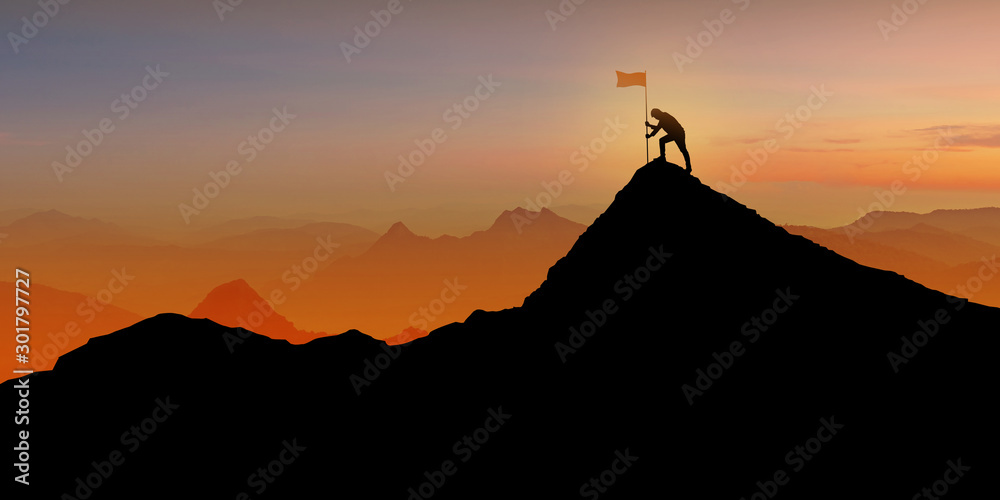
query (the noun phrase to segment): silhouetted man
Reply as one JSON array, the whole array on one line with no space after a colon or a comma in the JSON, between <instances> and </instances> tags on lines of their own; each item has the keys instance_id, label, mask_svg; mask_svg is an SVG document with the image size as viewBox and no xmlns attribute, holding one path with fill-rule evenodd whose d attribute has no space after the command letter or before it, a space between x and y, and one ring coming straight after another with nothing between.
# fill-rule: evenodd
<instances>
[{"instance_id":1,"label":"silhouetted man","mask_svg":"<svg viewBox=\"0 0 1000 500\"><path fill-rule=\"evenodd\" d=\"M674 141L683 155L686 163L686 171L690 173L692 171L690 157L686 147L685 136L685 132L683 128L675 118L669 114L658 109L654 108L650 113L652 117L656 118L660 122L655 126L651 125L647 120L646 126L654 129L645 138L649 138L655 135L661 129L665 131L666 135L660 139L660 158L665 159L665 145L669 142Z\"/></svg>"}]
</instances>

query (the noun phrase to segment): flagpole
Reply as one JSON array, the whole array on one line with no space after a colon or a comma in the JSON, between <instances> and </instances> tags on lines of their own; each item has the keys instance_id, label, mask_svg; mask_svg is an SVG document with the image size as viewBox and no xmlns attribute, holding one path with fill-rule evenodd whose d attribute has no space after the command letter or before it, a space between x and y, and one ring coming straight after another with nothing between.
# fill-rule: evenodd
<instances>
[{"instance_id":1,"label":"flagpole","mask_svg":"<svg viewBox=\"0 0 1000 500\"><path fill-rule=\"evenodd\" d=\"M645 99L644 120L644 125L648 118L648 76L644 70L645 81L644 90ZM646 136L646 152L647 164L649 163L648 138Z\"/></svg>"}]
</instances>

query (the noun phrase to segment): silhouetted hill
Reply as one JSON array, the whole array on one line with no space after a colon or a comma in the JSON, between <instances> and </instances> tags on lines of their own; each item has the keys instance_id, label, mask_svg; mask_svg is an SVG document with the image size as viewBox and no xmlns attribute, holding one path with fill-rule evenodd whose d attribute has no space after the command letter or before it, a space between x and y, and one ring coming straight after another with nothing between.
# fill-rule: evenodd
<instances>
[{"instance_id":1,"label":"silhouetted hill","mask_svg":"<svg viewBox=\"0 0 1000 500\"><path fill-rule=\"evenodd\" d=\"M163 314L91 342L61 359L55 370L31 376L32 496L51 499L69 493L119 450L125 458L106 479L95 473L96 498L174 497L195 490L202 497L347 498L674 498L910 498L940 479L950 463L971 466L948 491L948 498L974 498L991 489L996 436L992 392L1000 310L954 300L888 272L864 267L771 224L740 204L711 190L676 166L660 161L644 166L520 308L475 314L394 349L354 331L296 346L254 335L233 345L233 331L208 321ZM128 434L148 417L145 442ZM907 353L894 367L890 353Z\"/></svg>"},{"instance_id":2,"label":"silhouetted hill","mask_svg":"<svg viewBox=\"0 0 1000 500\"><path fill-rule=\"evenodd\" d=\"M14 334L0 337L0 349L11 354L0 359L0 372L5 380L15 377L11 370L18 369L51 370L59 356L85 344L91 337L107 334L138 322L142 317L115 304L113 299L106 303L107 295L92 296L58 289L45 285L36 278L30 283L29 297L21 296L30 299L28 307L31 333L29 364L18 363L14 356L16 342ZM15 317L16 307L25 305L12 300L0 302L0 314L8 318ZM0 281L0 291L12 297L16 294L14 282Z\"/></svg>"}]
</instances>

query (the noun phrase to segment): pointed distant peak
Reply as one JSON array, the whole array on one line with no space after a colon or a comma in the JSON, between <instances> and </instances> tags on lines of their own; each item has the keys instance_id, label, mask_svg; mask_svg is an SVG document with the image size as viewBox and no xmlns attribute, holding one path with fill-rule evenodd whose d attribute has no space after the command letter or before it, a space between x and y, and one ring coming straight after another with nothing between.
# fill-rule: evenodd
<instances>
[{"instance_id":1,"label":"pointed distant peak","mask_svg":"<svg viewBox=\"0 0 1000 500\"><path fill-rule=\"evenodd\" d=\"M511 211L505 211L503 215L508 217L513 216L526 217L533 218L555 216L556 214L547 208L542 208L538 211L533 211L523 207L518 207Z\"/></svg>"},{"instance_id":2,"label":"pointed distant peak","mask_svg":"<svg viewBox=\"0 0 1000 500\"><path fill-rule=\"evenodd\" d=\"M211 290L200 304L196 307L196 311L203 311L207 308L215 307L221 303L226 303L250 300L263 300L257 292L243 279L237 279L220 285Z\"/></svg>"},{"instance_id":3,"label":"pointed distant peak","mask_svg":"<svg viewBox=\"0 0 1000 500\"><path fill-rule=\"evenodd\" d=\"M538 232L539 230L544 233L551 230L566 229L572 226L583 226L564 218L547 208L541 208L538 212L522 207L518 207L513 210L505 210L485 233L492 234L515 234L520 235L526 231Z\"/></svg>"},{"instance_id":4,"label":"pointed distant peak","mask_svg":"<svg viewBox=\"0 0 1000 500\"><path fill-rule=\"evenodd\" d=\"M486 233L504 232L514 230L522 226L532 222L539 218L539 212L533 212L522 207L518 207L513 210L505 210L500 216L496 218L491 226Z\"/></svg>"},{"instance_id":5,"label":"pointed distant peak","mask_svg":"<svg viewBox=\"0 0 1000 500\"><path fill-rule=\"evenodd\" d=\"M219 318L217 312L221 309L228 309L228 305L239 304L251 304L255 301L263 300L257 292L243 279L237 279L220 285L211 290L197 306L190 317L201 318ZM225 320L220 322L225 325ZM221 319L215 319L218 323Z\"/></svg>"},{"instance_id":6,"label":"pointed distant peak","mask_svg":"<svg viewBox=\"0 0 1000 500\"><path fill-rule=\"evenodd\" d=\"M237 279L220 285L211 291L205 298L190 314L190 318L205 318L231 328L241 327L272 338L289 340L295 343L306 342L315 338L316 334L299 330L286 318L275 310L270 302L261 297L244 279Z\"/></svg>"},{"instance_id":7,"label":"pointed distant peak","mask_svg":"<svg viewBox=\"0 0 1000 500\"><path fill-rule=\"evenodd\" d=\"M494 226L501 221L516 218L526 218L532 220L538 219L540 215L549 212L547 213L553 213L547 209L543 208L541 212L533 211L523 207L518 207L512 210L506 210L494 221Z\"/></svg>"},{"instance_id":8,"label":"pointed distant peak","mask_svg":"<svg viewBox=\"0 0 1000 500\"><path fill-rule=\"evenodd\" d=\"M370 247L366 254L385 252L393 252L400 248L411 247L415 245L422 245L434 240L424 236L419 236L414 233L401 222L396 222Z\"/></svg>"},{"instance_id":9,"label":"pointed distant peak","mask_svg":"<svg viewBox=\"0 0 1000 500\"><path fill-rule=\"evenodd\" d=\"M68 229L74 228L83 229L99 229L103 230L112 229L117 229L117 225L94 218L87 218L70 215L57 210L52 209L47 211L36 212L19 219L11 223L10 226L30 226L32 227Z\"/></svg>"},{"instance_id":10,"label":"pointed distant peak","mask_svg":"<svg viewBox=\"0 0 1000 500\"><path fill-rule=\"evenodd\" d=\"M386 233L386 236L402 237L413 236L417 236L400 221L393 224Z\"/></svg>"},{"instance_id":11,"label":"pointed distant peak","mask_svg":"<svg viewBox=\"0 0 1000 500\"><path fill-rule=\"evenodd\" d=\"M218 286L213 290L229 290L244 289L253 290L251 286L244 279L240 278L223 284Z\"/></svg>"},{"instance_id":12,"label":"pointed distant peak","mask_svg":"<svg viewBox=\"0 0 1000 500\"><path fill-rule=\"evenodd\" d=\"M78 218L59 211L54 209L50 209L32 214L25 217L21 220L48 221L66 221L78 219Z\"/></svg>"}]
</instances>

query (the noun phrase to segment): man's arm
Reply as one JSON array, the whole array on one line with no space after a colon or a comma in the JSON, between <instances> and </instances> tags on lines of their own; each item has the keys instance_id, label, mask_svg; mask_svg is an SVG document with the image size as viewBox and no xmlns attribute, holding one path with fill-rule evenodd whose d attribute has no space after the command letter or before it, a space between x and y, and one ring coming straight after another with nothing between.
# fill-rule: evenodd
<instances>
[{"instance_id":1,"label":"man's arm","mask_svg":"<svg viewBox=\"0 0 1000 500\"><path fill-rule=\"evenodd\" d=\"M659 126L659 124L656 126L651 125L647 120L646 125L647 127L651 127L653 130L645 136L649 138L653 136L660 131L662 127Z\"/></svg>"}]
</instances>

